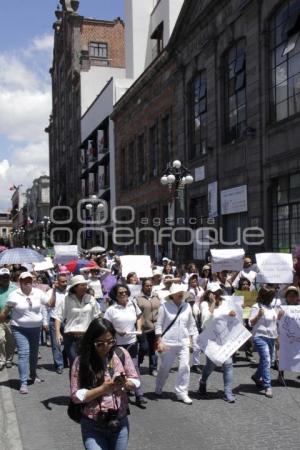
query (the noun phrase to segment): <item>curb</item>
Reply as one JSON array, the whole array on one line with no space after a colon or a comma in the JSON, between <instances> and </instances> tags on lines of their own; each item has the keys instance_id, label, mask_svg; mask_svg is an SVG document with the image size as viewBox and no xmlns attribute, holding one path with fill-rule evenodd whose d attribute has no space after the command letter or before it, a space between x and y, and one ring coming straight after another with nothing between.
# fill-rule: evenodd
<instances>
[{"instance_id":1,"label":"curb","mask_svg":"<svg viewBox=\"0 0 300 450\"><path fill-rule=\"evenodd\" d=\"M0 383L2 384L0 387L0 443L1 449L6 450L23 450L23 447L18 423L16 413L15 407L10 387L3 384L9 381L8 373L5 367L0 373Z\"/></svg>"}]
</instances>

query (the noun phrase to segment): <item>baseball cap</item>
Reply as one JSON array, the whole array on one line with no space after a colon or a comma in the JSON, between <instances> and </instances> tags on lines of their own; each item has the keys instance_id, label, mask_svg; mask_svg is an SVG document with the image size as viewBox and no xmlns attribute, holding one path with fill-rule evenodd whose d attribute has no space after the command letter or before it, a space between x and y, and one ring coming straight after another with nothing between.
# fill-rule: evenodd
<instances>
[{"instance_id":1,"label":"baseball cap","mask_svg":"<svg viewBox=\"0 0 300 450\"><path fill-rule=\"evenodd\" d=\"M33 279L33 277L31 273L29 272L22 272L19 277L19 280L26 279L24 278L29 278Z\"/></svg>"},{"instance_id":2,"label":"baseball cap","mask_svg":"<svg viewBox=\"0 0 300 450\"><path fill-rule=\"evenodd\" d=\"M1 268L0 271L0 276L8 276L6 275L10 276L10 271L6 268Z\"/></svg>"}]
</instances>

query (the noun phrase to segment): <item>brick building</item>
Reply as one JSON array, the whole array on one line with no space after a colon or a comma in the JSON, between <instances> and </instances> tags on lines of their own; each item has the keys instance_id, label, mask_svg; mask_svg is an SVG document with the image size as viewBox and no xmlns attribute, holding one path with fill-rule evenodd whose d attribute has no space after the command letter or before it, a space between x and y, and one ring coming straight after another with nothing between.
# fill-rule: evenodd
<instances>
[{"instance_id":1,"label":"brick building","mask_svg":"<svg viewBox=\"0 0 300 450\"><path fill-rule=\"evenodd\" d=\"M168 197L165 186L160 186L159 181L163 168L162 160L180 159L192 172L195 182L185 190L185 213L186 224L191 217L197 219L196 227L210 227L200 231L201 243L193 242L193 246L184 248L186 259L204 260L208 246L243 246L250 253L260 250L279 251L291 251L300 241L300 154L299 150L300 74L300 0L262 1L257 0L203 1L185 1L171 38L165 50L142 75L117 104L114 112L117 168L117 203L132 205L136 210L136 214L151 219L152 210L158 211L158 216L163 217ZM160 119L165 114L167 102L171 112L172 138L169 146L163 142ZM264 233L264 240L260 237L261 230L256 230L256 245L239 237L249 227L260 227ZM154 117L158 117L158 138L153 140L152 130ZM154 161L160 161L157 174L151 179L151 166ZM151 252L152 238L147 236L144 251ZM131 185L129 181L132 167L137 168Z\"/></svg>"},{"instance_id":2,"label":"brick building","mask_svg":"<svg viewBox=\"0 0 300 450\"><path fill-rule=\"evenodd\" d=\"M52 112L49 125L46 130L49 134L50 174L50 191L51 207L58 206L69 206L73 212L73 217L68 227L76 230L76 205L81 196L81 173L80 156L81 134L81 117L111 76L124 76L124 25L121 19L110 21L87 19L76 13L79 2L71 2L64 0L59 0L63 8L55 11L57 19L53 26L54 30L54 42L53 65L50 71L52 78Z\"/></svg>"}]
</instances>

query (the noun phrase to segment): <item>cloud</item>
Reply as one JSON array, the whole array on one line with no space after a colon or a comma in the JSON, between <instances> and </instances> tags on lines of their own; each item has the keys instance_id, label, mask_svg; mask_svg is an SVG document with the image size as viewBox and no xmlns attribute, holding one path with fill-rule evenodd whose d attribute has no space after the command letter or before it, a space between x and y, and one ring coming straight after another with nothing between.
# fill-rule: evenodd
<instances>
[{"instance_id":1,"label":"cloud","mask_svg":"<svg viewBox=\"0 0 300 450\"><path fill-rule=\"evenodd\" d=\"M39 51L52 50L53 48L54 42L54 38L52 34L46 34L42 36L38 36L33 39L31 47L31 50L35 51Z\"/></svg>"},{"instance_id":2,"label":"cloud","mask_svg":"<svg viewBox=\"0 0 300 450\"><path fill-rule=\"evenodd\" d=\"M34 179L48 172L48 137L44 131L48 123L51 110L51 85L48 70L50 65L51 53L53 46L53 37L48 35L34 37L26 48L16 49L9 54L4 53L0 54L0 133L4 138L5 146L1 148L2 159L0 163L0 210L9 208L12 192L8 190L10 186L22 184L24 189L30 187Z\"/></svg>"}]
</instances>

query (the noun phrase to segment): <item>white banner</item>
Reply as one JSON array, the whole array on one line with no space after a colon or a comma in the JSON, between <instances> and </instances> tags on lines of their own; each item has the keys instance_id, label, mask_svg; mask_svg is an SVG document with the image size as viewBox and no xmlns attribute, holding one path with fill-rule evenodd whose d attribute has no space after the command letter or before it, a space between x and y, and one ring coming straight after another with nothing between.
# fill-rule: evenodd
<instances>
[{"instance_id":1,"label":"white banner","mask_svg":"<svg viewBox=\"0 0 300 450\"><path fill-rule=\"evenodd\" d=\"M243 325L237 317L231 317L227 315L223 315L218 317L212 322L211 326L205 329L198 337L198 344L208 358L218 366L220 366L238 350L252 335Z\"/></svg>"},{"instance_id":2,"label":"white banner","mask_svg":"<svg viewBox=\"0 0 300 450\"><path fill-rule=\"evenodd\" d=\"M292 254L276 253L261 253L256 255L257 266L259 270L257 281L264 283L278 283L289 284L293 282L293 263Z\"/></svg>"},{"instance_id":3,"label":"white banner","mask_svg":"<svg viewBox=\"0 0 300 450\"><path fill-rule=\"evenodd\" d=\"M242 271L245 253L243 249L211 249L212 261L212 272L220 272L224 270L237 271Z\"/></svg>"},{"instance_id":4,"label":"white banner","mask_svg":"<svg viewBox=\"0 0 300 450\"><path fill-rule=\"evenodd\" d=\"M210 218L214 218L218 216L218 182L208 183L208 217Z\"/></svg>"},{"instance_id":5,"label":"white banner","mask_svg":"<svg viewBox=\"0 0 300 450\"><path fill-rule=\"evenodd\" d=\"M69 262L72 260L77 260L78 258L78 249L77 245L54 245L54 256L53 263L56 264L64 264Z\"/></svg>"},{"instance_id":6,"label":"white banner","mask_svg":"<svg viewBox=\"0 0 300 450\"><path fill-rule=\"evenodd\" d=\"M135 272L139 278L145 278L152 277L153 275L151 264L151 259L149 255L125 255L120 257L122 269L122 277L126 277L129 272Z\"/></svg>"},{"instance_id":7,"label":"white banner","mask_svg":"<svg viewBox=\"0 0 300 450\"><path fill-rule=\"evenodd\" d=\"M279 369L294 372L300 372L300 305L294 306L288 305L290 306L285 305L280 307L284 310L284 315L279 322L280 349L279 352Z\"/></svg>"},{"instance_id":8,"label":"white banner","mask_svg":"<svg viewBox=\"0 0 300 450\"><path fill-rule=\"evenodd\" d=\"M248 210L247 199L247 185L237 187L221 191L221 214L225 215L226 214L232 214L241 212L245 212Z\"/></svg>"}]
</instances>

